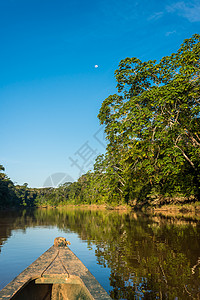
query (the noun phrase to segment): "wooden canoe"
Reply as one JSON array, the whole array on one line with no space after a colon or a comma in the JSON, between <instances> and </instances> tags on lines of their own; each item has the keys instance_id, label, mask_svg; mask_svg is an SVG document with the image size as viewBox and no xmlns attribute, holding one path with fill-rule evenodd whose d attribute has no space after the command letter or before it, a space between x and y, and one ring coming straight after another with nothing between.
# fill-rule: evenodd
<instances>
[{"instance_id":1,"label":"wooden canoe","mask_svg":"<svg viewBox=\"0 0 200 300\"><path fill-rule=\"evenodd\" d=\"M0 292L0 299L6 300L10 299L17 300L41 300L65 300L86 299L90 300L95 299L111 299L107 293L95 278L84 265L67 246L58 246L53 245L43 254L12 281L4 288Z\"/></svg>"}]
</instances>

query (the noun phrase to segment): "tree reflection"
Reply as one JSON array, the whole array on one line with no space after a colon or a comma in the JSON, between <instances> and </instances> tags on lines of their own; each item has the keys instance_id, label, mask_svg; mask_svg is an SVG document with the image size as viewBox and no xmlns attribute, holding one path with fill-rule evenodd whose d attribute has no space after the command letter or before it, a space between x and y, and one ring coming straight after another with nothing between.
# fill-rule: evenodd
<instances>
[{"instance_id":1,"label":"tree reflection","mask_svg":"<svg viewBox=\"0 0 200 300\"><path fill-rule=\"evenodd\" d=\"M163 217L140 214L112 212L100 210L66 209L38 209L30 211L23 211L16 214L12 213L6 217L7 222L3 224L4 217L1 215L0 243L11 234L12 229L46 225L44 226L55 225L67 232L69 230L78 233L81 239L86 240L89 246L95 243L96 251L97 263L103 266L107 266L111 269L110 278L110 286L113 288L110 294L113 299L200 299L200 275L198 261L200 250L200 227L198 221L192 222L185 222L176 224L175 218L171 223L171 220ZM192 266L196 265L192 273Z\"/></svg>"}]
</instances>

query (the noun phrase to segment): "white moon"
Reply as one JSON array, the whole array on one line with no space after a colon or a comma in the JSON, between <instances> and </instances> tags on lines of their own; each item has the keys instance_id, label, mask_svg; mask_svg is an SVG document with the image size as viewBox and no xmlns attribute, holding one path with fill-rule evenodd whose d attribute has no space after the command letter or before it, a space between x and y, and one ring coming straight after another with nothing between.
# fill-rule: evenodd
<instances>
[{"instance_id":1,"label":"white moon","mask_svg":"<svg viewBox=\"0 0 200 300\"><path fill-rule=\"evenodd\" d=\"M96 65L95 64L95 68L98 68L100 66Z\"/></svg>"}]
</instances>

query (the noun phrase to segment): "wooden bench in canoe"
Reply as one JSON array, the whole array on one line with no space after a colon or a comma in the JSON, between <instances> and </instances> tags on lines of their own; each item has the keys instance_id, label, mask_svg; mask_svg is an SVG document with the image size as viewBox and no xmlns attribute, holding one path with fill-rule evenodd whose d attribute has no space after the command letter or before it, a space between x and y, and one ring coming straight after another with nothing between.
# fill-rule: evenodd
<instances>
[{"instance_id":1,"label":"wooden bench in canoe","mask_svg":"<svg viewBox=\"0 0 200 300\"><path fill-rule=\"evenodd\" d=\"M0 299L6 300L10 299L17 300L60 300L91 299L111 299L107 293L84 265L67 246L68 242L63 238L56 238L52 247L50 248L20 274L4 288L0 292Z\"/></svg>"}]
</instances>

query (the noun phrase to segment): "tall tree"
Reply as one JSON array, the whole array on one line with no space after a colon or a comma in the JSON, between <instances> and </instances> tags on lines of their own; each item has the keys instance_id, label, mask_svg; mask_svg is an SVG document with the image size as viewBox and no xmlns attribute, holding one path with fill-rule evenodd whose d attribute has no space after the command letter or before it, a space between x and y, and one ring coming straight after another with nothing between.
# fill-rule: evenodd
<instances>
[{"instance_id":1,"label":"tall tree","mask_svg":"<svg viewBox=\"0 0 200 300\"><path fill-rule=\"evenodd\" d=\"M152 187L156 186L162 193L166 192L166 187L177 192L181 189L187 194L193 193L200 199L200 93L200 35L195 34L192 38L185 40L177 52L162 58L159 63L154 60L144 62L134 57L125 59L120 62L118 70L116 70L115 75L117 82L118 94L112 95L105 99L98 115L100 122L106 126L105 130L109 141L107 151L111 159L118 163L117 168L122 170L124 180L133 178L134 182L136 174L143 176L146 183ZM178 184L179 188L176 187L182 175L183 181L190 184Z\"/></svg>"}]
</instances>

